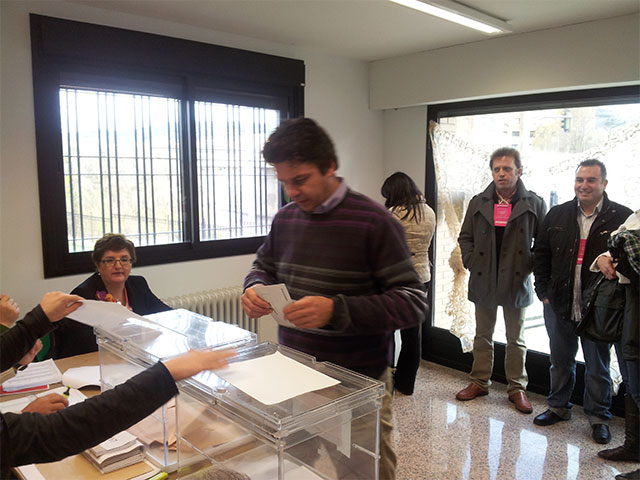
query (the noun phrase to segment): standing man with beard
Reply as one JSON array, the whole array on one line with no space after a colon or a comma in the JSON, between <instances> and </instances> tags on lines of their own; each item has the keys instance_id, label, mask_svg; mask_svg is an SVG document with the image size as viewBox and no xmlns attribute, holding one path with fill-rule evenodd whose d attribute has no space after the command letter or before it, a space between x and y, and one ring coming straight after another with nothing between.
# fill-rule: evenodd
<instances>
[{"instance_id":1,"label":"standing man with beard","mask_svg":"<svg viewBox=\"0 0 640 480\"><path fill-rule=\"evenodd\" d=\"M541 234L536 240L534 248L534 271L536 292L544 307L544 317L550 343L550 391L547 398L548 409L534 418L535 425L546 426L571 419L571 406L570 399L575 385L578 338L574 333L575 327L581 316L583 290L597 274L589 271L589 267L599 254L607 250L607 240L611 232L617 229L632 212L628 207L610 201L605 191L607 185L605 164L591 158L580 163L576 171L574 189L576 196L573 200L552 208L546 217ZM584 410L589 420L594 441L601 444L609 443L611 437L608 425L611 415L610 344L580 338L585 364Z\"/></svg>"}]
</instances>

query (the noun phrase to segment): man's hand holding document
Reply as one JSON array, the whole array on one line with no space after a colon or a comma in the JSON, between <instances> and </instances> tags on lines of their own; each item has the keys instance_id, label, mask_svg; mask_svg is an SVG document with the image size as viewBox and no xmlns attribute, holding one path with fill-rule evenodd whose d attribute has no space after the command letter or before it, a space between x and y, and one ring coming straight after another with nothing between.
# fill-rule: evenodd
<instances>
[{"instance_id":1,"label":"man's hand holding document","mask_svg":"<svg viewBox=\"0 0 640 480\"><path fill-rule=\"evenodd\" d=\"M296 328L293 324L284 318L283 309L288 305L294 303L290 296L285 284L276 284L274 285L256 285L254 288L256 294L271 305L272 310L271 314L278 324L287 327Z\"/></svg>"}]
</instances>

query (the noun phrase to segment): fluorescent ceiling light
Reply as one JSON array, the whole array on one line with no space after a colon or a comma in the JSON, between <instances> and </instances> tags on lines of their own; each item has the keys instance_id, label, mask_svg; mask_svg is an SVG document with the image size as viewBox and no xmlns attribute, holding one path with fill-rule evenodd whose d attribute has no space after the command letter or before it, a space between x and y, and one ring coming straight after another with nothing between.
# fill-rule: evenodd
<instances>
[{"instance_id":1,"label":"fluorescent ceiling light","mask_svg":"<svg viewBox=\"0 0 640 480\"><path fill-rule=\"evenodd\" d=\"M510 25L502 20L490 16L466 6L450 0L389 0L395 3L427 13L458 24L490 34L505 33L512 31Z\"/></svg>"}]
</instances>

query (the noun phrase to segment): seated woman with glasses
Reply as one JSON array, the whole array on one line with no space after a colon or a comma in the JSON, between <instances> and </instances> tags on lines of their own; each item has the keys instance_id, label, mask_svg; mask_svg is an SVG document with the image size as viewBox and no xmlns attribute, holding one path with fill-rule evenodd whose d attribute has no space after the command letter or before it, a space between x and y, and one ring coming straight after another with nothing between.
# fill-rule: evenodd
<instances>
[{"instance_id":1,"label":"seated woman with glasses","mask_svg":"<svg viewBox=\"0 0 640 480\"><path fill-rule=\"evenodd\" d=\"M99 239L96 243L91 257L97 271L74 289L71 293L87 299L117 302L140 315L146 315L172 309L154 295L144 277L140 276L130 275L132 265L136 259L134 244L123 235L110 233ZM66 318L58 322L58 327L53 333L53 358L61 358L96 351L97 345L93 328L70 319Z\"/></svg>"}]
</instances>

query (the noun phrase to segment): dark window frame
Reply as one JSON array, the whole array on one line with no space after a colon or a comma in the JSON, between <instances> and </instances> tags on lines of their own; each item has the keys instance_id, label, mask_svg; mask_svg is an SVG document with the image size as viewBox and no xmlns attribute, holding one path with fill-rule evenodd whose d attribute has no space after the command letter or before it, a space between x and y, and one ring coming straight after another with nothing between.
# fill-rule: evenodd
<instances>
[{"instance_id":1,"label":"dark window frame","mask_svg":"<svg viewBox=\"0 0 640 480\"><path fill-rule=\"evenodd\" d=\"M524 110L537 110L568 107L595 106L609 104L640 103L640 85L578 90L497 98L432 105L427 106L427 127L431 120L438 121L443 117L510 112ZM471 370L473 358L471 353L462 353L459 340L446 329L433 326L433 308L423 331L423 340L422 358L429 361L467 372ZM529 377L528 390L545 395L549 393L549 354L533 351L528 351L526 366ZM427 130L426 169L425 182L426 190L425 194L427 202L436 209L437 203L437 187L432 143ZM502 383L507 383L504 368L505 344L496 342L494 346L494 367L491 379ZM584 389L584 363L577 362L576 382L571 401L582 406L582 393ZM611 412L619 416L624 416L623 395L619 393L613 400ZM434 257L436 237L434 236L430 251L430 260L435 269ZM431 283L430 299L433 299L435 282ZM432 279L437 273L433 270Z\"/></svg>"},{"instance_id":2,"label":"dark window frame","mask_svg":"<svg viewBox=\"0 0 640 480\"><path fill-rule=\"evenodd\" d=\"M233 98L254 98L258 104L279 105L282 120L304 115L304 94L305 66L304 61L176 38L32 14L30 16L37 159L44 269L45 278L88 272L93 270L89 252L70 253L68 249L60 118L59 89L68 74L93 75L98 79L104 78L107 85L114 85L113 78L121 78L124 86L147 82L156 84L161 91L179 93L185 122L182 126L184 243L137 247L137 265L151 265L254 253L264 240L264 236L199 242L198 224L195 125L189 111L197 100Z\"/></svg>"}]
</instances>

